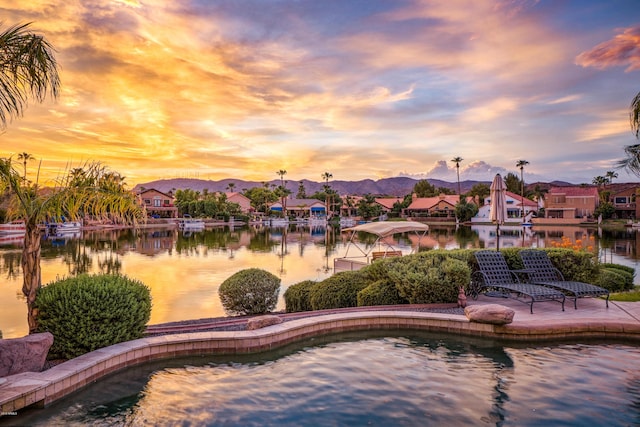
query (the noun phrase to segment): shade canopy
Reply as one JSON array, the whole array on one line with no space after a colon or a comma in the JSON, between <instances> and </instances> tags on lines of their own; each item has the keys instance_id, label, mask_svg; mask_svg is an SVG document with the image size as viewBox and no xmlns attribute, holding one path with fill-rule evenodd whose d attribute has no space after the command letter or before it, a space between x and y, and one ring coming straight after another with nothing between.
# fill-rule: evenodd
<instances>
[{"instance_id":1,"label":"shade canopy","mask_svg":"<svg viewBox=\"0 0 640 427\"><path fill-rule=\"evenodd\" d=\"M381 221L379 222L374 222L357 225L357 226L344 229L342 231L354 231L352 232L360 231L367 232L382 237L386 237L395 234L409 232L425 232L429 229L428 225L422 223L411 221Z\"/></svg>"},{"instance_id":2,"label":"shade canopy","mask_svg":"<svg viewBox=\"0 0 640 427\"><path fill-rule=\"evenodd\" d=\"M500 174L496 174L490 187L490 196L491 200L490 213L490 220L498 225L504 224L507 215L506 196L506 189L504 183Z\"/></svg>"}]
</instances>

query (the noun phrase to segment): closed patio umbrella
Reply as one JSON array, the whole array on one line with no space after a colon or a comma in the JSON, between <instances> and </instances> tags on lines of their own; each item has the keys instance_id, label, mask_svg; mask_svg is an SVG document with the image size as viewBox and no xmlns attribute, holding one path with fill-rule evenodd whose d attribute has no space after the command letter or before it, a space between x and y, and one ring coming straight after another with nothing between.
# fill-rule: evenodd
<instances>
[{"instance_id":1,"label":"closed patio umbrella","mask_svg":"<svg viewBox=\"0 0 640 427\"><path fill-rule=\"evenodd\" d=\"M500 174L496 174L490 188L490 196L491 200L490 213L490 220L497 225L496 231L497 235L497 250L499 250L500 225L504 224L507 215L506 200L506 190L502 178Z\"/></svg>"}]
</instances>

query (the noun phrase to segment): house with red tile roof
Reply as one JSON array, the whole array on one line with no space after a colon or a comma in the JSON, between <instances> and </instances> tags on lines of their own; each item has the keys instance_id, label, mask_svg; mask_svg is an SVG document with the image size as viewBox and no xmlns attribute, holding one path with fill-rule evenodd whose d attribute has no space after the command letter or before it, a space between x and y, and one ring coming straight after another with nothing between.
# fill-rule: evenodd
<instances>
[{"instance_id":1,"label":"house with red tile roof","mask_svg":"<svg viewBox=\"0 0 640 427\"><path fill-rule=\"evenodd\" d=\"M241 212L245 213L249 213L254 210L251 206L251 202L249 198L238 192L226 192L225 194L228 202L235 203L240 206Z\"/></svg>"},{"instance_id":2,"label":"house with red tile roof","mask_svg":"<svg viewBox=\"0 0 640 427\"><path fill-rule=\"evenodd\" d=\"M143 190L138 193L138 197L140 204L144 206L149 216L165 218L176 218L178 214L178 208L174 205L175 199L172 194L165 193L155 189L151 188Z\"/></svg>"},{"instance_id":3,"label":"house with red tile roof","mask_svg":"<svg viewBox=\"0 0 640 427\"><path fill-rule=\"evenodd\" d=\"M525 218L532 214L536 214L539 208L538 203L527 198L523 199L521 195L506 191L505 196L507 208L507 218L504 222L511 223L518 223L522 222L523 201L524 203L524 214ZM490 216L491 196L485 198L485 205L479 208L478 214L470 220L477 223L490 222Z\"/></svg>"},{"instance_id":4,"label":"house with red tile roof","mask_svg":"<svg viewBox=\"0 0 640 427\"><path fill-rule=\"evenodd\" d=\"M545 214L545 218L568 219L584 219L593 218L595 209L599 206L599 195L596 187L570 186L564 187L554 187L550 188L544 199Z\"/></svg>"},{"instance_id":5,"label":"house with red tile roof","mask_svg":"<svg viewBox=\"0 0 640 427\"><path fill-rule=\"evenodd\" d=\"M410 217L428 217L451 218L455 218L455 207L459 200L459 195L450 195L440 194L439 196L422 198L414 197L412 203L405 210L406 215Z\"/></svg>"},{"instance_id":6,"label":"house with red tile roof","mask_svg":"<svg viewBox=\"0 0 640 427\"><path fill-rule=\"evenodd\" d=\"M637 195L640 194L640 186L634 185L616 192L610 195L610 201L613 205L615 210L615 217L623 219L633 219L640 218L640 204L636 203Z\"/></svg>"}]
</instances>

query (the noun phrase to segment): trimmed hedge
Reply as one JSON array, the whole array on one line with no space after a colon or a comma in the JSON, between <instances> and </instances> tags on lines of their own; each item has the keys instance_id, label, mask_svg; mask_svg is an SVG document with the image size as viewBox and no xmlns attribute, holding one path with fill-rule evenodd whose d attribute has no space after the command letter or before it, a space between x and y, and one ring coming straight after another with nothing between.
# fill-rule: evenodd
<instances>
[{"instance_id":1,"label":"trimmed hedge","mask_svg":"<svg viewBox=\"0 0 640 427\"><path fill-rule=\"evenodd\" d=\"M311 311L312 309L310 301L310 291L313 286L317 284L317 282L312 280L306 280L290 286L284 293L286 312L294 312Z\"/></svg>"},{"instance_id":2,"label":"trimmed hedge","mask_svg":"<svg viewBox=\"0 0 640 427\"><path fill-rule=\"evenodd\" d=\"M629 290L633 288L633 282L630 287L628 284L629 280L629 273L622 270L611 268L603 268L594 284L602 287L612 292L619 292ZM631 276L631 282L634 280Z\"/></svg>"},{"instance_id":3,"label":"trimmed hedge","mask_svg":"<svg viewBox=\"0 0 640 427\"><path fill-rule=\"evenodd\" d=\"M358 292L357 297L357 306L364 306L389 305L407 304L408 302L405 298L401 297L397 288L394 283L386 280L379 280L370 284L365 288Z\"/></svg>"},{"instance_id":4,"label":"trimmed hedge","mask_svg":"<svg viewBox=\"0 0 640 427\"><path fill-rule=\"evenodd\" d=\"M269 272L258 268L251 268L239 271L228 278L220 285L218 293L222 304L227 314L232 315L252 315L269 313L274 309L277 303L281 279Z\"/></svg>"},{"instance_id":5,"label":"trimmed hedge","mask_svg":"<svg viewBox=\"0 0 640 427\"><path fill-rule=\"evenodd\" d=\"M54 359L59 358L70 359L103 347L142 337L151 312L151 298L149 289L142 282L119 275L92 275L85 274L53 282L41 288L37 294L35 304L37 311L38 332L51 332L55 338L48 357Z\"/></svg>"},{"instance_id":6,"label":"trimmed hedge","mask_svg":"<svg viewBox=\"0 0 640 427\"><path fill-rule=\"evenodd\" d=\"M312 310L353 307L357 307L357 293L369 285L365 275L357 271L340 272L322 281L315 284L310 290L309 294Z\"/></svg>"}]
</instances>

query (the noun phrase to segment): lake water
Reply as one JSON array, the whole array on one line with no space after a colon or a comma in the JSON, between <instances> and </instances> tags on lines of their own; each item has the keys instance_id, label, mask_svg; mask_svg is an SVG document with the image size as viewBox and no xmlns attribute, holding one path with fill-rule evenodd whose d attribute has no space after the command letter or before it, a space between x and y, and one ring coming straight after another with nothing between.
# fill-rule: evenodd
<instances>
[{"instance_id":1,"label":"lake water","mask_svg":"<svg viewBox=\"0 0 640 427\"><path fill-rule=\"evenodd\" d=\"M45 409L28 410L18 416L0 418L0 425L61 426L105 425L154 426L194 425L203 426L477 426L484 425L543 426L627 426L640 424L640 347L618 343L599 344L579 343L534 345L528 344L501 344L493 341L413 332L387 331L316 338L278 351L248 356L212 356L159 361L129 369L108 377Z\"/></svg>"},{"instance_id":2,"label":"lake water","mask_svg":"<svg viewBox=\"0 0 640 427\"><path fill-rule=\"evenodd\" d=\"M118 272L141 281L150 287L153 300L151 324L191 319L226 316L216 291L223 281L239 270L255 267L268 270L282 279L278 310L284 309L283 294L287 287L304 280L321 280L333 274L333 259L344 255L349 235L331 227L316 227L289 226L289 228L245 227L231 230L225 227L188 234L169 229L88 231L63 239L44 238L42 248L42 279L44 284L63 277L79 273ZM499 246L547 247L563 238L594 245L601 259L636 267L640 245L640 235L634 230L607 231L581 227L535 227L528 229L503 227ZM21 245L5 241L0 247L0 329L5 339L27 335L26 304L22 294ZM429 233L419 241L420 249L435 248L487 248L496 246L495 226L458 227L431 226ZM405 253L417 250L418 242L415 236L397 236L393 244Z\"/></svg>"}]
</instances>

